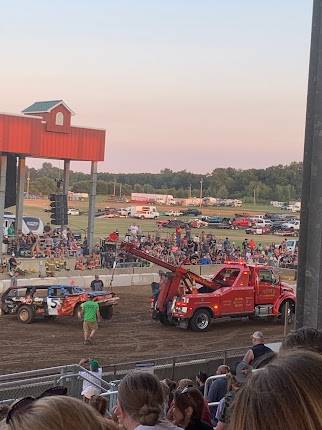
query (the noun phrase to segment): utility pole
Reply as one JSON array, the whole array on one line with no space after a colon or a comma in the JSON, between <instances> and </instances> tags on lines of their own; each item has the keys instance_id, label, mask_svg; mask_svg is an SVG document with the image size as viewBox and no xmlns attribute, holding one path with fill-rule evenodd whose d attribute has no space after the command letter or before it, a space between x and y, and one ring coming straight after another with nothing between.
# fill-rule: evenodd
<instances>
[{"instance_id":1,"label":"utility pole","mask_svg":"<svg viewBox=\"0 0 322 430\"><path fill-rule=\"evenodd\" d=\"M202 207L203 189L203 178L201 178L200 183L200 207Z\"/></svg>"},{"instance_id":2,"label":"utility pole","mask_svg":"<svg viewBox=\"0 0 322 430\"><path fill-rule=\"evenodd\" d=\"M301 203L301 221L299 251L296 311L296 328L307 327L322 329L322 212L322 122L322 17L322 0L313 0L313 11L311 41L306 119L303 167L302 199Z\"/></svg>"},{"instance_id":3,"label":"utility pole","mask_svg":"<svg viewBox=\"0 0 322 430\"><path fill-rule=\"evenodd\" d=\"M28 169L27 183L26 196L28 200L29 198L30 182L30 170Z\"/></svg>"},{"instance_id":4,"label":"utility pole","mask_svg":"<svg viewBox=\"0 0 322 430\"><path fill-rule=\"evenodd\" d=\"M122 195L122 183L118 184L120 185L119 192L119 196L121 199Z\"/></svg>"},{"instance_id":5,"label":"utility pole","mask_svg":"<svg viewBox=\"0 0 322 430\"><path fill-rule=\"evenodd\" d=\"M115 198L116 195L116 178L114 178L114 189L113 194Z\"/></svg>"}]
</instances>

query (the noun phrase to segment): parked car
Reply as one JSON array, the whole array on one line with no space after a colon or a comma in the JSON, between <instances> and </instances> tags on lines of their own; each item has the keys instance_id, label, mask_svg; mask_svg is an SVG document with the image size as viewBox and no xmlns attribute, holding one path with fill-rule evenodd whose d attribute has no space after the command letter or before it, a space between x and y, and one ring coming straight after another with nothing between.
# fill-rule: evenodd
<instances>
[{"instance_id":1,"label":"parked car","mask_svg":"<svg viewBox=\"0 0 322 430\"><path fill-rule=\"evenodd\" d=\"M267 234L271 233L271 229L272 228L263 226L264 227L252 227L245 230L245 233L248 234L260 235Z\"/></svg>"},{"instance_id":2,"label":"parked car","mask_svg":"<svg viewBox=\"0 0 322 430\"><path fill-rule=\"evenodd\" d=\"M186 228L188 224L186 222L179 220L175 220L174 219L170 220L158 221L157 224L163 227L170 228L178 228L176 227Z\"/></svg>"},{"instance_id":3,"label":"parked car","mask_svg":"<svg viewBox=\"0 0 322 430\"><path fill-rule=\"evenodd\" d=\"M251 227L251 222L249 218L244 217L242 218L235 218L232 222L232 228L235 229L245 229Z\"/></svg>"},{"instance_id":4,"label":"parked car","mask_svg":"<svg viewBox=\"0 0 322 430\"><path fill-rule=\"evenodd\" d=\"M16 315L19 321L27 324L32 322L38 317L72 317L81 318L81 304L91 298L99 304L101 315L103 319L111 319L113 314L113 307L119 299L114 293L108 292L88 292L79 287L67 285L43 285L39 286L21 286L14 288L9 288L1 295L1 310L4 315Z\"/></svg>"},{"instance_id":5,"label":"parked car","mask_svg":"<svg viewBox=\"0 0 322 430\"><path fill-rule=\"evenodd\" d=\"M282 227L285 229L293 229L298 231L300 228L300 220L290 220L282 224Z\"/></svg>"},{"instance_id":6,"label":"parked car","mask_svg":"<svg viewBox=\"0 0 322 430\"><path fill-rule=\"evenodd\" d=\"M121 216L119 217L128 217L129 213L127 208L121 208L117 209L117 213Z\"/></svg>"},{"instance_id":7,"label":"parked car","mask_svg":"<svg viewBox=\"0 0 322 430\"><path fill-rule=\"evenodd\" d=\"M199 209L193 208L189 208L183 211L183 215L188 215L197 216L202 215L202 213Z\"/></svg>"},{"instance_id":8,"label":"parked car","mask_svg":"<svg viewBox=\"0 0 322 430\"><path fill-rule=\"evenodd\" d=\"M183 214L183 212L175 211L168 211L170 212L165 212L165 216L176 217L182 216Z\"/></svg>"},{"instance_id":9,"label":"parked car","mask_svg":"<svg viewBox=\"0 0 322 430\"><path fill-rule=\"evenodd\" d=\"M194 219L190 220L189 224L191 228L200 228L207 227L208 225L208 223L197 218L198 219Z\"/></svg>"},{"instance_id":10,"label":"parked car","mask_svg":"<svg viewBox=\"0 0 322 430\"><path fill-rule=\"evenodd\" d=\"M259 218L252 222L252 227L257 228L267 228L272 229L270 228L274 225L273 224L270 220L265 219L261 219Z\"/></svg>"},{"instance_id":11,"label":"parked car","mask_svg":"<svg viewBox=\"0 0 322 430\"><path fill-rule=\"evenodd\" d=\"M79 215L80 215L80 213L79 209L73 208L69 208L67 212L69 216L70 215L74 216Z\"/></svg>"},{"instance_id":12,"label":"parked car","mask_svg":"<svg viewBox=\"0 0 322 430\"><path fill-rule=\"evenodd\" d=\"M225 229L231 229L232 225L231 223L231 219L228 217L222 217L216 216L218 217L207 217L208 227L212 228Z\"/></svg>"}]
</instances>

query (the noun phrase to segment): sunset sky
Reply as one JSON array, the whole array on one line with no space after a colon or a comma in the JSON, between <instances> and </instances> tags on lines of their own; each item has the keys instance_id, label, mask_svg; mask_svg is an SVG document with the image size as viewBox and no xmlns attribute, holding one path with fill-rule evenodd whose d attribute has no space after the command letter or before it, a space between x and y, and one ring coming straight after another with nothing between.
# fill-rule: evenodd
<instances>
[{"instance_id":1,"label":"sunset sky","mask_svg":"<svg viewBox=\"0 0 322 430\"><path fill-rule=\"evenodd\" d=\"M166 167L176 170L186 169L195 172L206 173L217 167L255 168L302 160L312 7L312 0L72 0L38 1L10 0L1 4L0 24L1 52L0 112L18 113L34 101L40 100L63 99L77 115L73 119L74 124L107 129L106 160L98 165L100 171L123 172L156 172ZM72 169L88 171L88 163L72 163ZM33 161L33 166L40 166L42 161Z\"/></svg>"}]
</instances>

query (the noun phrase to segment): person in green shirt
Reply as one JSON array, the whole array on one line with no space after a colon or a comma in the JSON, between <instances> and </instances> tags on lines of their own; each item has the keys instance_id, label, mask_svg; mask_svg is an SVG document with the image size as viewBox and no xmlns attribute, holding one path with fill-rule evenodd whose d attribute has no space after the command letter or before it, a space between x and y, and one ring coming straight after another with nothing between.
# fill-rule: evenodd
<instances>
[{"instance_id":1,"label":"person in green shirt","mask_svg":"<svg viewBox=\"0 0 322 430\"><path fill-rule=\"evenodd\" d=\"M89 298L87 301L81 304L81 307L83 315L83 320L84 342L85 345L89 344L93 344L93 339L98 328L98 321L100 321L100 312L98 303Z\"/></svg>"}]
</instances>

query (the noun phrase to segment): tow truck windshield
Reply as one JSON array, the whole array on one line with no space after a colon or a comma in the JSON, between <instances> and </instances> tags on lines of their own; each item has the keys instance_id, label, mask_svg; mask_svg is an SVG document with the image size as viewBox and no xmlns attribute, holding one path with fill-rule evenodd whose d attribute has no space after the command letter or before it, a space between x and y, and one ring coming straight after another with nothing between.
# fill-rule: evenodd
<instances>
[{"instance_id":1,"label":"tow truck windshield","mask_svg":"<svg viewBox=\"0 0 322 430\"><path fill-rule=\"evenodd\" d=\"M235 268L223 268L212 280L213 282L217 284L221 287L231 287L234 283L238 276L240 272L240 270Z\"/></svg>"}]
</instances>

